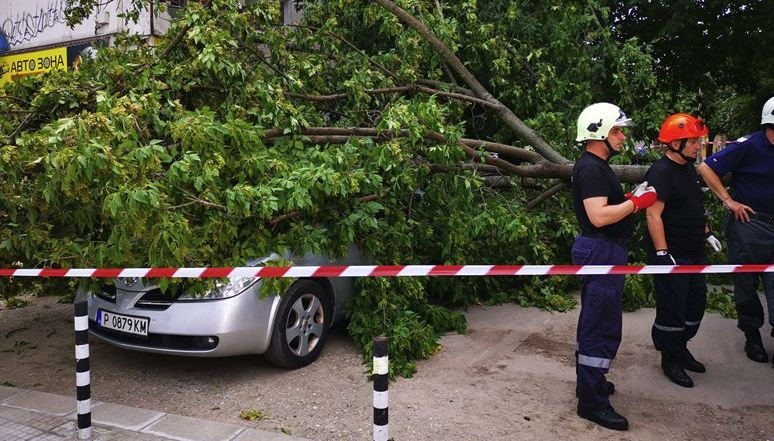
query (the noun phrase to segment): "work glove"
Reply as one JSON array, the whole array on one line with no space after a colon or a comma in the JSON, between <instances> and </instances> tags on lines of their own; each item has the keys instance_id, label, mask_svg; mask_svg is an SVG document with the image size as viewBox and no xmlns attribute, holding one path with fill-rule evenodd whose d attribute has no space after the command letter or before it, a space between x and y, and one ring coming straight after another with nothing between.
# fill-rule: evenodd
<instances>
[{"instance_id":1,"label":"work glove","mask_svg":"<svg viewBox=\"0 0 774 441\"><path fill-rule=\"evenodd\" d=\"M705 239L714 250L715 252L719 252L722 250L722 246L720 241L710 232L705 233Z\"/></svg>"},{"instance_id":2,"label":"work glove","mask_svg":"<svg viewBox=\"0 0 774 441\"><path fill-rule=\"evenodd\" d=\"M657 250L656 253L655 265L666 265L673 266L677 264L673 256L669 252L668 250Z\"/></svg>"},{"instance_id":3,"label":"work glove","mask_svg":"<svg viewBox=\"0 0 774 441\"><path fill-rule=\"evenodd\" d=\"M635 187L633 191L625 194L626 198L634 203L635 211L636 212L642 209L645 209L653 205L657 199L657 193L654 187L647 185L647 181L645 181Z\"/></svg>"},{"instance_id":4,"label":"work glove","mask_svg":"<svg viewBox=\"0 0 774 441\"><path fill-rule=\"evenodd\" d=\"M632 194L638 192L644 191L644 189L648 186L648 182L647 181L643 181L642 183L638 185L630 192L625 195L627 199L631 198Z\"/></svg>"}]
</instances>

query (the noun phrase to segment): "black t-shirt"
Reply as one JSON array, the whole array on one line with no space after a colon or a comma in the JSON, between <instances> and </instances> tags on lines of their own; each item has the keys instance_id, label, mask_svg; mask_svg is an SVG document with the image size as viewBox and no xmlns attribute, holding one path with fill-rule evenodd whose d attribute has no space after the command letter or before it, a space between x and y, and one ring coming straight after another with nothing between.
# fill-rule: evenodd
<instances>
[{"instance_id":1,"label":"black t-shirt","mask_svg":"<svg viewBox=\"0 0 774 441\"><path fill-rule=\"evenodd\" d=\"M590 221L582 201L589 198L604 196L608 198L608 205L615 205L626 201L619 179L606 161L591 153L585 151L573 167L572 187L574 210L582 232L589 234L601 233L612 238L622 238L631 239L635 225L633 216L628 216L616 223L597 228Z\"/></svg>"},{"instance_id":2,"label":"black t-shirt","mask_svg":"<svg viewBox=\"0 0 774 441\"><path fill-rule=\"evenodd\" d=\"M646 174L646 181L656 189L660 201L664 202L664 209L661 216L664 226L666 243L671 254L687 257L698 256L704 254L704 232L705 222L703 200L703 195L696 170L692 163L681 165L664 156L651 166ZM646 243L651 251L653 246L650 236L646 235Z\"/></svg>"}]
</instances>

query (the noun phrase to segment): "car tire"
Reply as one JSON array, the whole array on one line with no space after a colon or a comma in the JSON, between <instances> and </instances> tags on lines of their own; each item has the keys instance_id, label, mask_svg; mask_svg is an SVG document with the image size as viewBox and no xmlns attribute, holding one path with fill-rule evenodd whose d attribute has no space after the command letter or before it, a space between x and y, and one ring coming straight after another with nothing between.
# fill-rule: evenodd
<instances>
[{"instance_id":1,"label":"car tire","mask_svg":"<svg viewBox=\"0 0 774 441\"><path fill-rule=\"evenodd\" d=\"M302 280L293 284L282 297L278 309L272 328L271 342L265 356L270 363L284 368L295 369L311 364L319 357L326 340L332 320L332 313L328 293L317 283L307 280Z\"/></svg>"}]
</instances>

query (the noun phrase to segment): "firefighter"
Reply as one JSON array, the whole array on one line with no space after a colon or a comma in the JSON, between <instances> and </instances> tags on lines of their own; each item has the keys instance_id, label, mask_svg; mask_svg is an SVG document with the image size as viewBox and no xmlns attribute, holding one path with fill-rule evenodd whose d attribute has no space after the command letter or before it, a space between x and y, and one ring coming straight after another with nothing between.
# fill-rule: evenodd
<instances>
[{"instance_id":1,"label":"firefighter","mask_svg":"<svg viewBox=\"0 0 774 441\"><path fill-rule=\"evenodd\" d=\"M701 146L701 138L707 136L708 128L701 119L684 113L667 116L661 127L658 139L666 148L663 156L651 166L646 174L646 179L657 191L658 199L647 211L646 216L649 235L645 238L649 264L660 265L693 264L701 265L706 263L705 238L718 253L721 248L720 242L711 233L706 223L703 196L694 164ZM705 372L705 366L694 358L686 344L696 335L703 317L707 294L705 275L700 274L654 274L656 316L652 328L652 337L655 348L661 352L661 364L664 374L674 383L684 387L693 387L693 382L685 370L701 373Z\"/></svg>"},{"instance_id":2,"label":"firefighter","mask_svg":"<svg viewBox=\"0 0 774 441\"><path fill-rule=\"evenodd\" d=\"M774 185L771 180L774 175L774 96L763 105L761 116L761 130L748 136L707 158L699 167L699 171L709 187L729 211L725 225L725 235L728 245L727 256L730 264L774 264ZM764 310L756 292L761 278L768 308L768 321L772 327L771 334L774 338L774 273L734 273L734 296L738 320L737 327L745 334L746 340L744 347L747 357L755 362L768 363L768 355L762 341L760 329L764 324ZM731 172L733 179L733 193L728 192L719 177ZM774 355L770 361L774 364Z\"/></svg>"},{"instance_id":3,"label":"firefighter","mask_svg":"<svg viewBox=\"0 0 774 441\"><path fill-rule=\"evenodd\" d=\"M646 209L656 201L656 191L644 181L632 193L624 194L619 180L608 163L609 159L620 152L626 137L621 128L634 125L619 107L609 103L596 103L582 110L577 122L577 141L585 144L585 150L573 167L572 188L574 210L581 230L572 247L572 262L577 265L626 265L628 260L628 246L634 230L635 220L631 213ZM622 299L624 284L624 275L582 275L581 308L577 330L576 373L577 377L578 415L604 427L616 430L628 430L628 420L614 410L608 396L614 391L613 386L605 377L620 345L622 330Z\"/></svg>"}]
</instances>

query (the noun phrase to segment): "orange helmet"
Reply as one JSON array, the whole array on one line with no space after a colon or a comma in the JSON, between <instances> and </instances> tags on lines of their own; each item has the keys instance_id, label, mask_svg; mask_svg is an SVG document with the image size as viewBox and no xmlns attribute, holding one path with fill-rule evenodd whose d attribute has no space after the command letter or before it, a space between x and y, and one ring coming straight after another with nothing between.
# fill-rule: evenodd
<instances>
[{"instance_id":1,"label":"orange helmet","mask_svg":"<svg viewBox=\"0 0 774 441\"><path fill-rule=\"evenodd\" d=\"M660 142L667 144L675 140L704 137L710 132L708 127L701 118L697 118L685 113L679 113L668 116L662 124L658 138Z\"/></svg>"}]
</instances>

